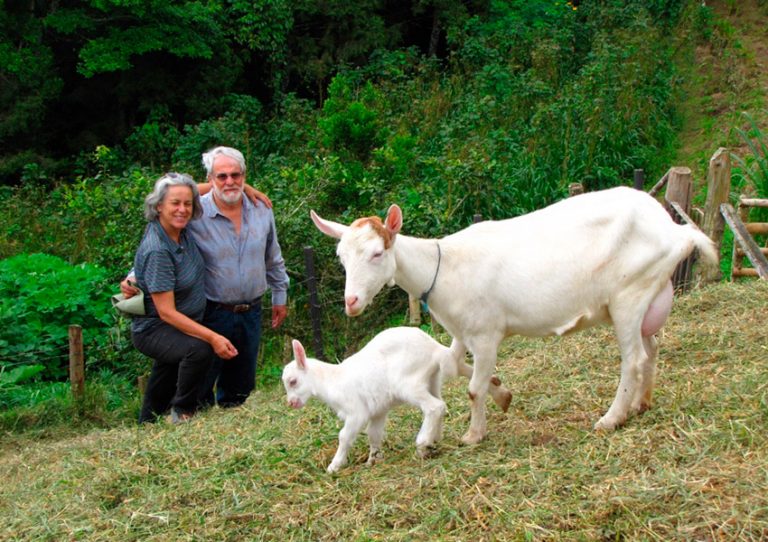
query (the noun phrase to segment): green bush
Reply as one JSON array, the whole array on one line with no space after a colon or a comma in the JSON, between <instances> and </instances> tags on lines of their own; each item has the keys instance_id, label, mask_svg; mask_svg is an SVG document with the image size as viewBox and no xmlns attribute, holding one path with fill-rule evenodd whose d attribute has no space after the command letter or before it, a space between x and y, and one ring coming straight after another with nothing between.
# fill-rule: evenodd
<instances>
[{"instance_id":1,"label":"green bush","mask_svg":"<svg viewBox=\"0 0 768 542\"><path fill-rule=\"evenodd\" d=\"M375 88L370 82L360 85L355 84L349 74L338 74L329 85L329 95L323 106L323 115L318 122L319 127L323 134L325 145L331 149L360 161L367 161L371 153L381 142L381 127L375 105L381 101Z\"/></svg>"},{"instance_id":2,"label":"green bush","mask_svg":"<svg viewBox=\"0 0 768 542\"><path fill-rule=\"evenodd\" d=\"M103 268L90 264L71 265L60 258L44 254L18 255L0 261L0 368L8 375L16 375L13 371L22 366L44 366L39 376L50 381L65 377L68 369L69 325L78 325L82 327L85 347L105 346L107 339L107 328L115 322L106 287L107 273ZM18 383L22 378L15 378Z\"/></svg>"},{"instance_id":3,"label":"green bush","mask_svg":"<svg viewBox=\"0 0 768 542\"><path fill-rule=\"evenodd\" d=\"M186 127L179 139L178 145L173 155L173 169L191 174L199 182L204 181L201 159L202 153L215 146L223 145L237 148L244 154L249 169L253 167L257 158L269 153L271 149L264 143L268 140L264 136L264 115L261 103L254 97L244 95L230 94L221 101L226 113Z\"/></svg>"},{"instance_id":4,"label":"green bush","mask_svg":"<svg viewBox=\"0 0 768 542\"><path fill-rule=\"evenodd\" d=\"M7 188L6 204L0 212L0 227L4 227L8 235L0 239L0 258L22 253L45 253L60 257L71 263L88 262L98 264L114 274L113 279L121 277L132 264L133 256L146 225L142 208L143 202L157 177L135 168L123 174L98 173L91 177L83 177L51 188L40 182L28 182L16 188ZM102 147L96 152L102 157L112 156L108 149Z\"/></svg>"},{"instance_id":5,"label":"green bush","mask_svg":"<svg viewBox=\"0 0 768 542\"><path fill-rule=\"evenodd\" d=\"M161 170L168 167L171 162L171 158L179 143L180 134L178 130L170 121L170 114L166 106L159 106L153 110L144 124L135 128L131 134L125 139L124 146L131 161L147 166L154 170Z\"/></svg>"}]
</instances>

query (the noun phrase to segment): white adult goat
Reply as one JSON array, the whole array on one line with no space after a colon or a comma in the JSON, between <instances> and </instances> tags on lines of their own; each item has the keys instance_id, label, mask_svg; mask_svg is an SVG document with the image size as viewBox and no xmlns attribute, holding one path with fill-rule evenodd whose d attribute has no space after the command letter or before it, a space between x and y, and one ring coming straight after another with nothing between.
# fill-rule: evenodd
<instances>
[{"instance_id":1,"label":"white adult goat","mask_svg":"<svg viewBox=\"0 0 768 542\"><path fill-rule=\"evenodd\" d=\"M711 240L695 227L676 225L658 202L642 191L622 187L575 196L530 214L506 220L481 222L439 240L398 235L403 223L401 208L391 205L384 223L377 217L360 218L348 226L325 220L312 211L310 215L320 231L340 240L336 251L346 270L345 311L350 316L359 315L386 283L397 284L413 296L427 299L431 312L459 344L453 348L468 348L475 359L469 389L472 422L462 440L469 445L481 441L486 434L485 399L501 341L512 333L528 336L561 335L602 323L613 323L621 351L621 377L615 399L606 414L595 425L596 429L611 430L623 423L629 415L650 407L658 346L653 335L662 327L671 309L672 289L670 279L677 264L697 248L708 263L717 263L717 253Z\"/></svg>"},{"instance_id":2,"label":"white adult goat","mask_svg":"<svg viewBox=\"0 0 768 542\"><path fill-rule=\"evenodd\" d=\"M387 414L396 405L406 403L419 407L423 413L423 423L416 439L417 450L423 458L441 437L443 420L446 410L440 391L443 366L446 377L455 375L457 363L463 363L463 351L460 359L448 348L440 344L418 328L398 327L385 330L377 335L362 349L339 364L329 364L313 358L307 358L302 344L296 340L292 341L295 359L284 367L282 377L289 405L295 408L302 408L311 397L316 396L333 409L344 424L339 434L339 446L327 472L337 472L346 462L348 452L360 431L367 425L370 450L367 464L372 464L381 457L381 446Z\"/></svg>"}]
</instances>

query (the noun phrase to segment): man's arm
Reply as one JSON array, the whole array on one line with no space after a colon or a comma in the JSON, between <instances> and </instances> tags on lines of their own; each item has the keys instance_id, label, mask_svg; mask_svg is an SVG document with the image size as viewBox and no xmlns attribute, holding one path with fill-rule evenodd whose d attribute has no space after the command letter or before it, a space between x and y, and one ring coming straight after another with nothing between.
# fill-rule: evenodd
<instances>
[{"instance_id":1,"label":"man's arm","mask_svg":"<svg viewBox=\"0 0 768 542\"><path fill-rule=\"evenodd\" d=\"M279 327L287 315L287 292L289 284L289 279L277 237L276 228L274 220L274 215L271 218L271 230L267 242L265 257L265 262L266 280L272 292L272 318L271 323L273 329Z\"/></svg>"}]
</instances>

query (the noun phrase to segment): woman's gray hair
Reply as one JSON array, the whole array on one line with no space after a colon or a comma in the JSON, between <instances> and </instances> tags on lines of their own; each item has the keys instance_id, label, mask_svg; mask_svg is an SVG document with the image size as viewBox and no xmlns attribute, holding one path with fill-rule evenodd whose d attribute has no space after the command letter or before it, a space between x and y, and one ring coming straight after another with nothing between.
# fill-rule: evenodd
<instances>
[{"instance_id":1,"label":"woman's gray hair","mask_svg":"<svg viewBox=\"0 0 768 542\"><path fill-rule=\"evenodd\" d=\"M163 202L171 186L187 186L192 190L193 200L192 219L196 219L202 217L202 209L199 192L196 184L192 177L186 174L171 172L165 174L156 181L153 191L145 198L144 207L144 216L148 221L152 221L158 218L157 206Z\"/></svg>"},{"instance_id":2,"label":"woman's gray hair","mask_svg":"<svg viewBox=\"0 0 768 542\"><path fill-rule=\"evenodd\" d=\"M241 152L231 147L218 146L202 154L202 161L204 168L205 166L207 176L211 175L213 171L214 161L217 156L222 155L236 160L239 164L242 173L245 174L246 168L245 158Z\"/></svg>"}]
</instances>

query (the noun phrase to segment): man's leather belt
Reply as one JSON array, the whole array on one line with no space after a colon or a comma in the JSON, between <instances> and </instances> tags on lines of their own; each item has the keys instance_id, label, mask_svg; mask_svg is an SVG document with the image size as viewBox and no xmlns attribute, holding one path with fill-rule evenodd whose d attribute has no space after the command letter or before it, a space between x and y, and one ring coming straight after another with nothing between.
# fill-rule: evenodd
<instances>
[{"instance_id":1,"label":"man's leather belt","mask_svg":"<svg viewBox=\"0 0 768 542\"><path fill-rule=\"evenodd\" d=\"M225 310L235 313L242 313L247 312L258 306L260 306L261 302L261 298L258 298L248 303L234 304L235 305L220 303L216 302L216 306Z\"/></svg>"}]
</instances>

